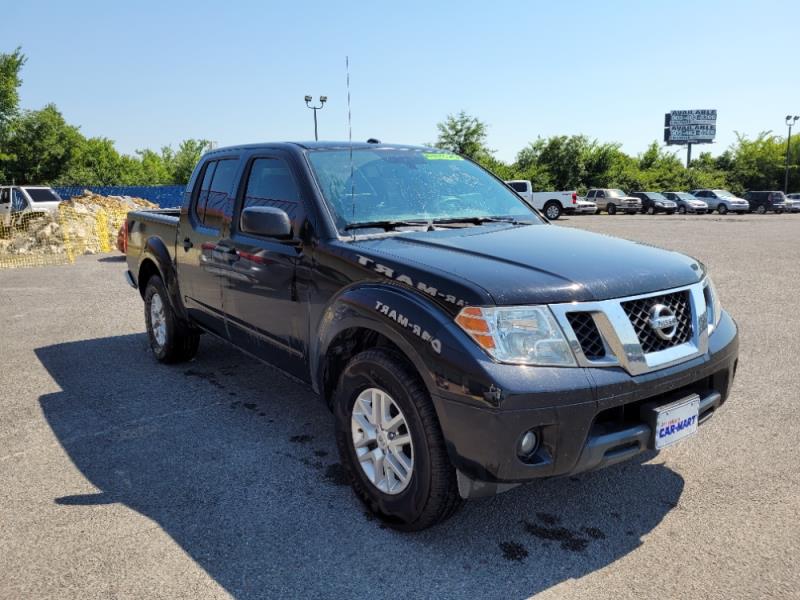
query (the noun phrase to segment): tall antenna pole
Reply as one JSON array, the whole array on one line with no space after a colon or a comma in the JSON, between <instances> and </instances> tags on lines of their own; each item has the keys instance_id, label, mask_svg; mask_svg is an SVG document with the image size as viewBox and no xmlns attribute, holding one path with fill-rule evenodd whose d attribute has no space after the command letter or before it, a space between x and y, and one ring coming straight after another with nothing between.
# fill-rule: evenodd
<instances>
[{"instance_id":1,"label":"tall antenna pole","mask_svg":"<svg viewBox=\"0 0 800 600\"><path fill-rule=\"evenodd\" d=\"M349 56L346 56L346 78L347 96L348 118L348 133L350 166L351 174L350 172L351 194L352 216L353 222L355 219L355 203L354 180L354 167L353 158L352 135L351 99L350 85Z\"/></svg>"}]
</instances>

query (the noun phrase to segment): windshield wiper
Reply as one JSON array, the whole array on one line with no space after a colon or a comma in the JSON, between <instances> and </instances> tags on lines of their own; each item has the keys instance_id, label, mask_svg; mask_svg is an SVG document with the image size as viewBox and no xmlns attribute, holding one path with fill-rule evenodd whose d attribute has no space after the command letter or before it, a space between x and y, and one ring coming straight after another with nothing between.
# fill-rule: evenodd
<instances>
[{"instance_id":1,"label":"windshield wiper","mask_svg":"<svg viewBox=\"0 0 800 600\"><path fill-rule=\"evenodd\" d=\"M472 216L474 217L457 217L441 219L433 219L431 224L448 224L471 223L477 225L489 222L499 222L515 224L519 224L522 222L513 217Z\"/></svg>"},{"instance_id":2,"label":"windshield wiper","mask_svg":"<svg viewBox=\"0 0 800 600\"><path fill-rule=\"evenodd\" d=\"M345 226L345 230L359 229L364 228L381 228L387 231L393 230L405 226L425 226L430 224L430 220L425 219L423 220L380 220L359 222L351 223Z\"/></svg>"}]
</instances>

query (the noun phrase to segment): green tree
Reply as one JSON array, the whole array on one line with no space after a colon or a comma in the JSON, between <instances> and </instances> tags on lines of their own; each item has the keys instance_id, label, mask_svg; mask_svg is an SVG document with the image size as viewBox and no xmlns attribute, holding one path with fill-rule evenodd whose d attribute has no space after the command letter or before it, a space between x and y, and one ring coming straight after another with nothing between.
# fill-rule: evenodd
<instances>
[{"instance_id":1,"label":"green tree","mask_svg":"<svg viewBox=\"0 0 800 600\"><path fill-rule=\"evenodd\" d=\"M15 158L5 163L6 176L19 183L36 184L58 181L67 169L84 140L77 127L67 124L62 115L52 103L39 110L23 112L14 122L12 132L6 143L7 152Z\"/></svg>"},{"instance_id":2,"label":"green tree","mask_svg":"<svg viewBox=\"0 0 800 600\"><path fill-rule=\"evenodd\" d=\"M173 151L171 147L166 147L162 148L162 159L169 175L171 184L187 184L194 168L202 155L212 148L210 141L201 139L188 139L181 142L177 151Z\"/></svg>"},{"instance_id":3,"label":"green tree","mask_svg":"<svg viewBox=\"0 0 800 600\"><path fill-rule=\"evenodd\" d=\"M476 117L468 115L462 110L456 115L448 115L443 122L437 123L438 137L435 146L444 149L475 159L493 154L485 145L487 134L487 125Z\"/></svg>"},{"instance_id":4,"label":"green tree","mask_svg":"<svg viewBox=\"0 0 800 600\"><path fill-rule=\"evenodd\" d=\"M14 157L7 151L7 145L12 120L17 116L19 105L19 88L22 82L20 75L22 68L26 61L26 57L21 53L21 48L17 48L13 53L0 53L0 183L5 179L4 164Z\"/></svg>"}]
</instances>

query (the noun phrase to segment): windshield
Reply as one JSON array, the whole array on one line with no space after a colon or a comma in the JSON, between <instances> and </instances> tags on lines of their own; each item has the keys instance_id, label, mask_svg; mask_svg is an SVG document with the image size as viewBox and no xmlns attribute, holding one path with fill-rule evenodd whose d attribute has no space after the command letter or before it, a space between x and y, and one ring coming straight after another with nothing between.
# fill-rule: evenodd
<instances>
[{"instance_id":1,"label":"windshield","mask_svg":"<svg viewBox=\"0 0 800 600\"><path fill-rule=\"evenodd\" d=\"M33 202L59 202L62 200L51 188L24 188L27 193Z\"/></svg>"},{"instance_id":2,"label":"windshield","mask_svg":"<svg viewBox=\"0 0 800 600\"><path fill-rule=\"evenodd\" d=\"M352 166L350 150L320 150L308 152L308 157L325 200L334 215L338 229L343 230L355 224L382 221L451 220L487 217L521 218L529 222L541 222L528 206L515 194L479 166L454 154L414 149L391 149L377 148L352 150Z\"/></svg>"},{"instance_id":3,"label":"windshield","mask_svg":"<svg viewBox=\"0 0 800 600\"><path fill-rule=\"evenodd\" d=\"M730 192L726 190L722 189L716 189L718 190L713 190L713 191L717 197L734 198L735 196Z\"/></svg>"},{"instance_id":4,"label":"windshield","mask_svg":"<svg viewBox=\"0 0 800 600\"><path fill-rule=\"evenodd\" d=\"M652 200L657 201L664 201L668 199L665 196L660 193L654 192L647 192L647 196Z\"/></svg>"},{"instance_id":5,"label":"windshield","mask_svg":"<svg viewBox=\"0 0 800 600\"><path fill-rule=\"evenodd\" d=\"M622 190L618 189L612 189L608 190L608 196L613 197L626 197L627 195Z\"/></svg>"},{"instance_id":6,"label":"windshield","mask_svg":"<svg viewBox=\"0 0 800 600\"><path fill-rule=\"evenodd\" d=\"M677 193L673 193L678 199L690 201L697 200L697 198L691 194L690 193L682 192L675 192Z\"/></svg>"}]
</instances>

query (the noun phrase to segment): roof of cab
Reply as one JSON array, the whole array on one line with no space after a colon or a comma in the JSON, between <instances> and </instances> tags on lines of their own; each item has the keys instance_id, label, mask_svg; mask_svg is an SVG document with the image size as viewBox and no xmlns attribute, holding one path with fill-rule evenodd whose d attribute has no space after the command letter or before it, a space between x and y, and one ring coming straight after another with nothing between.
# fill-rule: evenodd
<instances>
[{"instance_id":1,"label":"roof of cab","mask_svg":"<svg viewBox=\"0 0 800 600\"><path fill-rule=\"evenodd\" d=\"M337 141L292 141L290 142L267 142L232 146L216 148L205 154L208 155L234 151L246 151L267 148L278 149L280 148L298 150L296 149L313 150L340 150L352 148L355 149L397 149L420 150L436 150L429 146L421 146L400 144L380 143Z\"/></svg>"}]
</instances>

